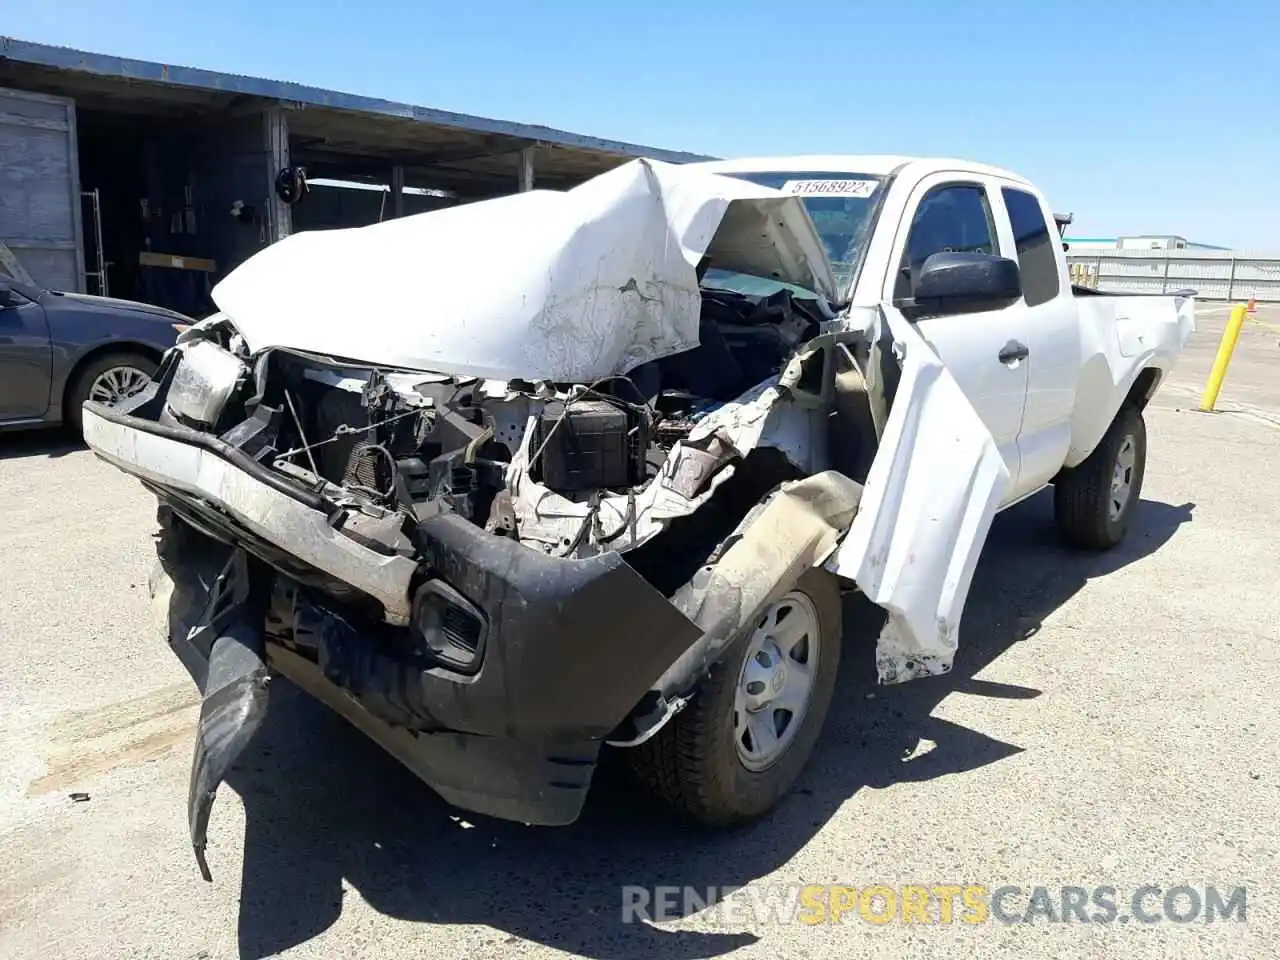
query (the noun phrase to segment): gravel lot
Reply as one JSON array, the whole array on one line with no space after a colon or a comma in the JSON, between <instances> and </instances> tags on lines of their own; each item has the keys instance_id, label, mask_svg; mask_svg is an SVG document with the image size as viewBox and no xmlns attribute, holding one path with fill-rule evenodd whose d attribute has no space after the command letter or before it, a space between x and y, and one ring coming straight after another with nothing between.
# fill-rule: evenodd
<instances>
[{"instance_id":1,"label":"gravel lot","mask_svg":"<svg viewBox=\"0 0 1280 960\"><path fill-rule=\"evenodd\" d=\"M605 958L908 956L1280 956L1276 869L1280 791L1280 487L1275 482L1280 446L1280 329L1247 328L1215 417L1193 412L1227 311L1209 306L1184 364L1148 412L1151 456L1136 529L1118 552L1084 557L1058 547L1051 526L1051 498L1042 494L996 519L961 629L961 653L952 675L887 689L872 686L873 616L851 600L842 692L801 790L762 825L732 834L708 835L676 826L620 775L604 775L580 824L554 832L459 816L339 719L280 683L265 727L215 805L209 854L214 884L201 882L188 846L184 810L197 691L151 628L146 593L153 503L137 484L56 435L0 436L0 604L0 957L160 957L164 958L578 956ZM796 883L1111 886L1247 886L1247 923L888 925L802 925L697 915L658 925L621 923L622 886L750 887L731 901ZM1280 309L1262 309L1258 319L1280 325Z\"/></svg>"}]
</instances>

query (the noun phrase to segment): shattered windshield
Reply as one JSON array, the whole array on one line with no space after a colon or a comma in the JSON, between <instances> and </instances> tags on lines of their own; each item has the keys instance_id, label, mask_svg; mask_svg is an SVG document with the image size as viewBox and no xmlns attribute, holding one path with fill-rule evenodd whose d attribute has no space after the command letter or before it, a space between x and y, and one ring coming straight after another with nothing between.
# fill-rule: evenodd
<instances>
[{"instance_id":1,"label":"shattered windshield","mask_svg":"<svg viewBox=\"0 0 1280 960\"><path fill-rule=\"evenodd\" d=\"M843 290L855 274L862 257L882 177L846 172L793 171L779 172L729 173L725 175L781 190L801 197L824 245L839 289ZM750 280L752 293L765 281L717 272L715 276L708 275L708 282L736 289Z\"/></svg>"}]
</instances>

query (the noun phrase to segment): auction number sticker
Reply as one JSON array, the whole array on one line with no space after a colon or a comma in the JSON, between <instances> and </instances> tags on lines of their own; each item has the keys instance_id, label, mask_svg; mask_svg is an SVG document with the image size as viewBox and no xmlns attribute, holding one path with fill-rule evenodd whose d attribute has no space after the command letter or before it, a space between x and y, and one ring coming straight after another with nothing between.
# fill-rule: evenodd
<instances>
[{"instance_id":1,"label":"auction number sticker","mask_svg":"<svg viewBox=\"0 0 1280 960\"><path fill-rule=\"evenodd\" d=\"M873 194L878 185L878 181L857 179L798 179L786 181L782 187L782 192L794 195L811 196L854 197L867 198Z\"/></svg>"}]
</instances>

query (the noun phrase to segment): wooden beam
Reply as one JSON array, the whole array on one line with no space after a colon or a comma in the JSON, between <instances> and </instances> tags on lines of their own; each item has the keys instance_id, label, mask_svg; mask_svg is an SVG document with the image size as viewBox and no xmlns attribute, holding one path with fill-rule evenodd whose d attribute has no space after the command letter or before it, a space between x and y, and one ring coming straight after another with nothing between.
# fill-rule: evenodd
<instances>
[{"instance_id":1,"label":"wooden beam","mask_svg":"<svg viewBox=\"0 0 1280 960\"><path fill-rule=\"evenodd\" d=\"M403 166L397 164L391 167L390 190L392 205L392 215L396 218L403 217L405 212L404 203L405 172Z\"/></svg>"},{"instance_id":2,"label":"wooden beam","mask_svg":"<svg viewBox=\"0 0 1280 960\"><path fill-rule=\"evenodd\" d=\"M526 192L532 190L534 186L534 164L536 145L528 145L520 151L519 192Z\"/></svg>"},{"instance_id":3,"label":"wooden beam","mask_svg":"<svg viewBox=\"0 0 1280 960\"><path fill-rule=\"evenodd\" d=\"M263 111L263 141L265 149L265 163L268 188L267 213L268 232L267 243L273 243L290 235L292 231L292 212L290 206L280 199L275 190L276 178L280 171L290 165L290 152L288 118L286 111L278 106L270 106Z\"/></svg>"},{"instance_id":4,"label":"wooden beam","mask_svg":"<svg viewBox=\"0 0 1280 960\"><path fill-rule=\"evenodd\" d=\"M450 163L495 157L517 153L533 145L534 141L512 138L485 137L482 142L465 145L460 144L451 148L446 145L439 150L427 147L420 148L419 161L430 164Z\"/></svg>"},{"instance_id":5,"label":"wooden beam","mask_svg":"<svg viewBox=\"0 0 1280 960\"><path fill-rule=\"evenodd\" d=\"M8 113L0 113L0 126L15 126L61 132L69 129L69 124L65 121L26 117Z\"/></svg>"}]
</instances>

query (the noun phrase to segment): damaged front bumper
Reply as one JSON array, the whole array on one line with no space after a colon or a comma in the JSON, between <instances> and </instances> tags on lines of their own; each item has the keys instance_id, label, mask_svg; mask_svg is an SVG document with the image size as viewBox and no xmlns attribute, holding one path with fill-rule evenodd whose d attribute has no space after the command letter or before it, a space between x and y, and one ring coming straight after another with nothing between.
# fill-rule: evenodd
<instances>
[{"instance_id":1,"label":"damaged front bumper","mask_svg":"<svg viewBox=\"0 0 1280 960\"><path fill-rule=\"evenodd\" d=\"M881 682L897 682L949 670L973 565L1009 477L991 437L940 360L918 333L890 309L862 318L872 348L864 397L880 440L863 486L823 462L807 407L791 398L790 367L769 387L708 416L689 436L729 437L741 451L769 445L784 456L738 464L694 498L685 495L645 537L635 537L642 496L665 490L660 479L628 498L632 551L604 547L616 534L607 532L588 556L557 555L526 541L496 534L468 516L415 501L413 512L367 511L330 477L289 469L285 459L240 443L262 421L250 416L222 434L196 429L158 411L171 364L149 392L117 408L85 405L84 438L99 456L140 479L159 497L164 525L155 590L169 642L206 692L190 790L192 839L203 864L204 831L215 789L265 715L267 667L276 670L345 716L450 802L470 810L534 824L569 824L580 812L602 743L639 744L676 711L740 629L805 570L819 565L856 584L890 615L876 655ZM696 551L673 550L726 518L712 508L693 516L721 492L744 501L745 516ZM662 469L679 480L683 444L676 443ZM299 419L287 390L281 402ZM397 536L375 536L393 522ZM680 517L692 525L676 537ZM814 408L825 423L829 406Z\"/></svg>"},{"instance_id":2,"label":"damaged front bumper","mask_svg":"<svg viewBox=\"0 0 1280 960\"><path fill-rule=\"evenodd\" d=\"M159 497L165 518L180 517L161 532L158 570L151 587L168 640L206 693L190 793L193 842L199 852L213 791L265 711L265 680L248 653L260 648L265 663L338 711L410 768L449 802L469 810L534 824L569 824L579 814L601 745L661 675L699 636L701 631L615 553L582 560L549 557L447 514L420 523L423 566L404 560L411 570L334 529L336 517L304 502L305 491L282 489L218 446L218 439L90 404L84 414L85 438L100 456L142 479ZM421 640L432 625L413 624L416 611L407 599L424 591L420 569L428 570L433 590L479 621L481 662L470 674L446 667ZM309 580L324 586L337 577L353 595L312 604ZM342 615L365 601L385 608L385 623ZM246 604L266 603L265 625L246 635ZM259 602L252 591L262 578L276 583L272 598Z\"/></svg>"},{"instance_id":3,"label":"damaged front bumper","mask_svg":"<svg viewBox=\"0 0 1280 960\"><path fill-rule=\"evenodd\" d=\"M287 549L304 566L319 571L338 582L348 584L380 605L388 622L403 625L409 623L409 586L417 566L408 558L378 553L345 534L335 522L339 507L290 483L215 435L129 415L92 402L83 409L83 436L96 455L157 488L211 507L245 537L264 542L287 540Z\"/></svg>"}]
</instances>

